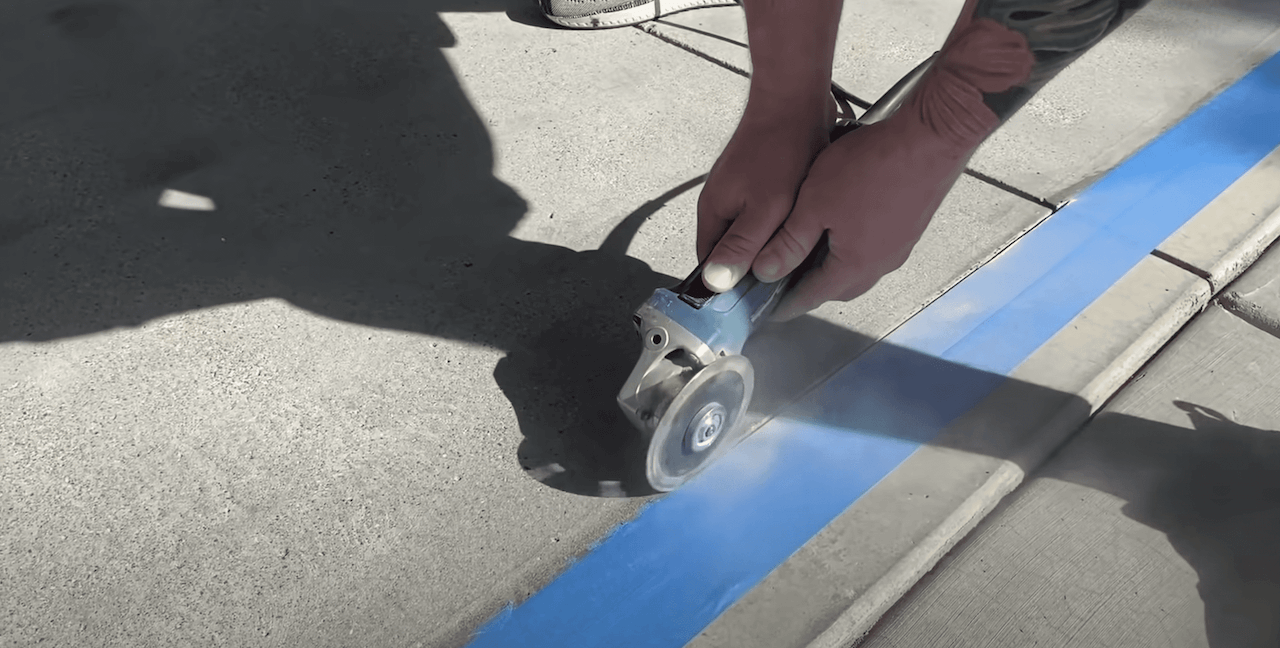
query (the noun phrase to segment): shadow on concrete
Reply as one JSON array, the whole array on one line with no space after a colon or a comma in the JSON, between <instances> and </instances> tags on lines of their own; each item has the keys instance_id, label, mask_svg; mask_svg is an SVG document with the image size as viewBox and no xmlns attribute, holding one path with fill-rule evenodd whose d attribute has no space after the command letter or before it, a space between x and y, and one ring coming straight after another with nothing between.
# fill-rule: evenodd
<instances>
[{"instance_id":1,"label":"shadow on concrete","mask_svg":"<svg viewBox=\"0 0 1280 648\"><path fill-rule=\"evenodd\" d=\"M1002 552L983 552L986 561L1040 551L1097 556L1090 573L1059 574L1060 582L1020 584L1017 591L1040 596L1069 591L1076 606L1121 605L1099 617L1117 620L1127 615L1179 636L1194 642L1198 632L1207 632L1208 646L1226 648L1280 645L1280 516L1280 432L1240 425L1217 411L1191 402L1173 401L1188 416L1185 427L1105 411L1036 470L1038 462L1026 449L1036 444L1039 424L1055 411L1078 420L1089 413L1085 402L1073 395L992 374L900 347L884 344L873 346L833 382L796 402L782 414L787 420L934 445L1010 460L1028 472L1110 494L1125 501L1123 515L1163 534L1198 577L1205 630L1199 630L1200 616L1168 620L1156 600L1126 598L1120 603L1111 587L1134 583L1146 590L1177 592L1184 567L1157 556L1102 550L1075 530L1053 531L1061 521L1055 512L1020 515L1030 525L1003 539ZM792 399L797 388L787 385L787 376L816 376L812 367L868 345L866 338L810 318L768 332L752 340L757 365L764 354L775 362L762 372L766 392ZM958 600L940 604L936 594L919 592L924 580L885 617L894 621L887 637L872 635L866 646L921 645L944 630L925 622L924 616L939 623L957 611ZM962 625L1001 645L1019 643L1019 628L1026 623L1011 599L1008 608L987 610ZM1036 500L1038 506L1072 509L1105 528L1109 523L1087 503L1064 498ZM987 582L961 575L948 583L947 597L969 598L954 587ZM1044 570L1025 578L1042 578L1063 561L1057 556L1034 564ZM972 409L983 400L1000 406ZM1133 627L1115 628L1117 639ZM1082 590L1097 596L1080 600ZM926 611L937 604L942 614ZM1113 572L1099 577L1098 568Z\"/></svg>"},{"instance_id":2,"label":"shadow on concrete","mask_svg":"<svg viewBox=\"0 0 1280 648\"><path fill-rule=\"evenodd\" d=\"M561 489L596 494L599 482L626 482L629 461L617 451L625 425L613 399L638 349L629 314L655 287L676 282L626 254L626 240L662 203L652 201L627 218L602 250L584 252L509 237L527 209L523 198L493 175L493 142L440 50L455 44L440 11L496 11L533 26L550 27L531 0L392 2L222 2L193 5L141 1L92 3L26 2L8 12L1 36L12 55L0 69L7 93L0 115L0 341L43 341L138 325L163 315L273 296L327 317L360 324L447 337L507 351L494 376L512 402L526 438L518 461L528 470L570 466L548 481ZM156 200L166 188L216 198L214 211L185 211L160 207ZM672 191L692 190L702 179L696 177Z\"/></svg>"},{"instance_id":3,"label":"shadow on concrete","mask_svg":"<svg viewBox=\"0 0 1280 648\"><path fill-rule=\"evenodd\" d=\"M1237 424L1215 410L1189 402L1173 401L1187 415L1192 428L1164 425L1135 417L1103 413L1089 429L1090 442L1098 448L1089 455L1094 463L1085 470L1052 470L1048 474L1125 499L1124 514L1135 521L1166 534L1170 543L1196 572L1209 646L1216 648L1267 647L1280 645L1280 530L1280 432ZM1195 629L1196 619L1182 621L1190 631Z\"/></svg>"},{"instance_id":4,"label":"shadow on concrete","mask_svg":"<svg viewBox=\"0 0 1280 648\"><path fill-rule=\"evenodd\" d=\"M692 178L625 216L599 250L582 252L508 236L527 211L523 198L493 175L493 144L440 50L455 44L440 11L502 11L524 25L553 28L531 0L439 0L416 3L219 2L194 6L138 1L69 4L34 0L17 6L0 35L16 55L0 68L5 88L16 88L0 110L0 342L45 341L133 326L173 313L265 298L279 298L324 316L358 324L441 336L505 350L493 377L513 405L524 437L516 459L526 472L557 489L589 495L640 493L648 488L634 452L644 451L613 400L639 352L630 314L656 287L677 282L625 253L638 228L669 199L698 187L703 177ZM183 211L159 206L156 200L166 188L216 199L213 211Z\"/></svg>"},{"instance_id":5,"label":"shadow on concrete","mask_svg":"<svg viewBox=\"0 0 1280 648\"><path fill-rule=\"evenodd\" d=\"M1128 518L1163 534L1198 577L1209 647L1275 646L1280 638L1280 555L1274 550L1280 540L1280 432L1239 425L1217 411L1194 403L1174 401L1188 416L1186 428L1105 411L1034 473L1109 494L1126 501L1122 511ZM1089 411L1079 397L988 373L899 347L881 344L864 354L838 381L848 389L822 389L794 404L785 414L787 420L925 443L1011 460L1029 472L1037 467L1023 450L1035 442L1035 426L1017 426L1016 421L1043 421L1047 412L1061 412L1078 419ZM1018 585L1039 596L1060 590L1072 593L1074 605L1102 605L1115 594L1107 586L1137 581L1145 589L1179 585L1179 565L1151 568L1152 556L1131 556L1118 549L1096 557L1109 576L1060 574L1061 582ZM892 629L873 631L865 646L914 645L941 630L925 620L943 622L926 610L935 604L954 613L959 602L938 604L937 594L920 591L926 579L885 616ZM987 560L1045 550L1092 554L1097 549L1067 530L1063 541L1054 540L1058 514L1046 512L1017 533L1000 552L982 554ZM985 611L964 623L995 643L1017 643L1023 621L1012 607ZM811 320L798 326L796 334L777 330L787 341L775 343L778 355L812 337L834 342L835 347L866 345L866 339ZM1194 642L1200 617L1163 621L1158 601L1126 599L1118 614L1134 614ZM975 415L971 406L986 398L999 403L998 414ZM1090 516L1090 504L1044 499L1043 506L1080 507L1080 515ZM948 583L947 597L967 597L953 588L969 581L962 575ZM1097 599L1076 600L1092 587ZM1045 572L1062 561L1056 558L1043 562ZM830 350L814 347L815 360ZM1132 572L1135 562L1144 566L1141 573ZM956 551L966 551L968 539Z\"/></svg>"},{"instance_id":6,"label":"shadow on concrete","mask_svg":"<svg viewBox=\"0 0 1280 648\"><path fill-rule=\"evenodd\" d=\"M582 252L508 236L527 211L523 198L493 175L492 141L440 50L455 44L440 11L502 11L524 25L552 27L530 0L438 0L418 3L236 2L181 6L139 1L72 4L42 1L22 4L0 34L21 56L2 68L6 87L20 88L0 110L0 156L0 341L44 341L131 326L187 310L273 297L346 322L446 337L505 350L493 377L513 405L524 437L515 459L529 475L557 489L587 495L650 494L642 470L643 445L613 400L639 352L630 314L657 287L677 282L625 254L631 237L667 200L698 187L703 177L692 178L623 217L599 250ZM763 372L788 378L762 387L759 406L767 412L866 348L807 320L793 326L814 349L753 356ZM213 212L161 208L156 199L167 188L217 199Z\"/></svg>"}]
</instances>

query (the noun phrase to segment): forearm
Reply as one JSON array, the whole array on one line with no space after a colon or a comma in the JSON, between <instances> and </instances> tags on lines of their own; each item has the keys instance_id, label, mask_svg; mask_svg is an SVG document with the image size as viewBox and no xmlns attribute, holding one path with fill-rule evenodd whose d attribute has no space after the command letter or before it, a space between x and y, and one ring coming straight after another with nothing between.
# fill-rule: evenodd
<instances>
[{"instance_id":1,"label":"forearm","mask_svg":"<svg viewBox=\"0 0 1280 648\"><path fill-rule=\"evenodd\" d=\"M1051 79L1108 35L1132 14L1146 4L1149 0L968 0L948 41L948 45L976 20L990 20L1020 35L1034 61L1026 79L1005 90L983 93L983 103L993 111L1001 122L1008 119Z\"/></svg>"},{"instance_id":2,"label":"forearm","mask_svg":"<svg viewBox=\"0 0 1280 648\"><path fill-rule=\"evenodd\" d=\"M747 112L775 113L779 111L818 111L819 119L830 101L829 96L835 47L843 0L743 0L747 24L752 70Z\"/></svg>"},{"instance_id":3,"label":"forearm","mask_svg":"<svg viewBox=\"0 0 1280 648\"><path fill-rule=\"evenodd\" d=\"M932 132L951 144L956 156L964 157L972 152L1054 76L1107 35L1148 0L967 0L965 5L936 62L909 103L909 108Z\"/></svg>"}]
</instances>

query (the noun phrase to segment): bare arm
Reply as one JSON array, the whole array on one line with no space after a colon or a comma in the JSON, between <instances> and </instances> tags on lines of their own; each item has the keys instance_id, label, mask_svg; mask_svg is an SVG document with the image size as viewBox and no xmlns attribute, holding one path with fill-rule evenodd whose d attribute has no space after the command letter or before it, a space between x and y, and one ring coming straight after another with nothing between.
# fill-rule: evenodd
<instances>
[{"instance_id":1,"label":"bare arm","mask_svg":"<svg viewBox=\"0 0 1280 648\"><path fill-rule=\"evenodd\" d=\"M753 70L748 101L748 113L810 111L822 118L828 105L835 46L843 0L743 0Z\"/></svg>"},{"instance_id":2,"label":"bare arm","mask_svg":"<svg viewBox=\"0 0 1280 648\"><path fill-rule=\"evenodd\" d=\"M1149 0L968 0L960 21L984 19L991 20L1023 36L1034 59L1034 64L1027 80L1003 92L983 94L984 103L1003 121L1013 114L1050 80L1081 55L1100 41L1145 4ZM958 22L954 35L961 26Z\"/></svg>"},{"instance_id":3,"label":"bare arm","mask_svg":"<svg viewBox=\"0 0 1280 648\"><path fill-rule=\"evenodd\" d=\"M942 58L931 89L928 83L920 108L939 114L949 102L954 110L963 100L965 117L986 122L984 132L969 144L974 148L1001 123L1007 120L1056 75L1109 34L1149 0L967 0L942 50ZM948 127L977 127L976 123L966 125L937 123L941 117L931 120L944 131ZM977 99L989 110L989 115L979 109Z\"/></svg>"}]
</instances>

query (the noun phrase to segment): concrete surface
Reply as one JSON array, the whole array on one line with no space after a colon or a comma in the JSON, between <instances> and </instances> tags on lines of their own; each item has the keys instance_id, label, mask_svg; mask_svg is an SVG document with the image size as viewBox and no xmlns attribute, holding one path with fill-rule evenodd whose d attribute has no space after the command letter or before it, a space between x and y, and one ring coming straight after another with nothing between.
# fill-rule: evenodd
<instances>
[{"instance_id":1,"label":"concrete surface","mask_svg":"<svg viewBox=\"0 0 1280 648\"><path fill-rule=\"evenodd\" d=\"M1089 426L993 513L883 618L859 646L864 648L920 645L1051 646L1271 647L1280 640L1280 559L1273 551L1280 536L1280 493L1275 476L1280 473L1280 411L1275 394L1280 387L1280 341L1216 306L1204 313L1122 391Z\"/></svg>"},{"instance_id":2,"label":"concrete surface","mask_svg":"<svg viewBox=\"0 0 1280 648\"><path fill-rule=\"evenodd\" d=\"M460 645L477 622L534 591L644 502L633 446L612 398L637 354L628 314L652 290L693 268L692 218L698 183L732 130L746 89L742 77L635 28L585 33L550 28L526 0L441 0L425 3L166 3L144 0L69 5L43 0L10 2L0 29L0 81L14 92L0 106L0 463L0 645ZM807 339L811 345L782 357L761 344L753 361L789 368L817 356L834 370L1047 215L1044 207L967 178L952 192L909 264L852 305L830 305L775 339ZM1205 42L1210 74L1187 76L1188 106L1232 74L1214 67L1255 55L1275 26L1260 18L1248 26L1224 28L1232 43ZM823 373L809 366L810 375L782 369L763 405L778 407ZM170 188L213 199L214 211L177 211L157 204ZM1167 124L1145 112L1113 126L1109 112L1090 123L1124 132L1141 122L1133 143ZM1065 169L1099 154L1086 145L1080 152L1042 151ZM1070 186L1069 173L1051 183L1054 191Z\"/></svg>"},{"instance_id":3,"label":"concrete surface","mask_svg":"<svg viewBox=\"0 0 1280 648\"><path fill-rule=\"evenodd\" d=\"M1238 180L1020 366L1011 381L931 444L922 448L713 623L689 646L807 646L811 648L842 648L863 633L965 533L1072 433L1220 290L1263 252L1274 236L1272 209L1277 196L1270 156ZM1279 294L1256 277L1274 277L1277 262L1264 259L1228 292L1241 306ZM1274 317L1269 330L1280 333Z\"/></svg>"},{"instance_id":4,"label":"concrete surface","mask_svg":"<svg viewBox=\"0 0 1280 648\"><path fill-rule=\"evenodd\" d=\"M692 269L692 204L698 185L735 123L744 82L638 30L579 32L549 29L526 2L448 2L376 5L128 2L73 5L31 0L10 5L2 30L4 87L22 88L0 111L4 170L0 215L0 436L3 642L60 644L457 645L478 622L536 589L644 502L627 429L612 400L637 352L628 314L653 289ZM1046 214L1046 209L968 181L950 197L918 259L860 304L826 309L827 322L857 323L829 362L854 355ZM180 211L157 204L166 189L212 198L215 211Z\"/></svg>"},{"instance_id":5,"label":"concrete surface","mask_svg":"<svg viewBox=\"0 0 1280 648\"><path fill-rule=\"evenodd\" d=\"M1220 303L1259 329L1280 337L1280 293L1271 289L1280 258L1280 253L1271 253L1240 276L1275 240L1276 185L1271 180L1274 153L1266 157L1202 209L1137 266L1014 371L1015 380L971 412L934 446L962 449L946 458L945 471L920 460L939 452L932 446L899 467L902 474L953 474L968 469L988 468L986 480L964 501L945 489L933 496L954 499L952 515L913 547L912 552L854 600L847 609L808 648L842 648L864 633L886 608L908 590L959 536L992 505L1071 434L1189 320L1207 306L1210 298L1239 277L1220 297ZM842 537L832 531L857 519L849 513L823 532L830 538L849 538L845 551L851 551L866 534L848 527ZM808 560L821 562L836 554L816 552ZM923 514L930 506L912 505L912 517ZM880 505L884 511L893 506L891 498ZM881 493L870 493L867 505Z\"/></svg>"},{"instance_id":6,"label":"concrete surface","mask_svg":"<svg viewBox=\"0 0 1280 648\"><path fill-rule=\"evenodd\" d=\"M10 5L3 28L5 87L28 89L3 105L4 190L0 353L3 575L0 602L4 644L130 645L442 645L455 642L506 601L524 597L638 506L641 500L592 497L630 465L608 434L619 421L612 399L635 350L627 313L665 278L618 250L582 254L568 246L508 237L528 208L520 193L493 176L494 142L440 49L456 42L438 15L450 3L382 5L124 3L66 7L49 1ZM629 149L655 145L674 155L662 168L675 185L705 171L706 123L683 119L684 108L655 100L636 112L668 115L673 128L639 131L609 147L586 145L565 155L603 169ZM652 38L632 31L593 36L557 31L554 39L601 63L600 78L650 71L653 60L686 61ZM668 186L619 183L594 194L612 198L611 209L589 212L597 245L618 221ZM155 205L166 187L215 198L215 212L180 212ZM511 21L505 12L525 3L458 4L538 40L551 31ZM583 81L580 67L545 67L568 88ZM599 93L596 111L628 103ZM592 194L553 180L549 191ZM585 231L567 208L568 233Z\"/></svg>"},{"instance_id":7,"label":"concrete surface","mask_svg":"<svg viewBox=\"0 0 1280 648\"><path fill-rule=\"evenodd\" d=\"M1274 336L1280 336L1280 293L1272 289L1274 276L1280 267L1280 252L1273 252L1255 263L1275 238L1275 213L1269 213L1276 201L1273 154L1266 157L1202 209L1149 256L1017 368L1012 375L1019 377L971 412L937 446L962 449L946 459L948 476L960 470L988 468L986 483L974 489L971 498L962 502L952 493L942 492L956 501L952 515L933 532L934 538L918 541L910 558L906 558L860 595L822 634L808 644L809 648L841 648L865 633L876 619L926 572L971 523L1021 480L1024 474L1036 467L1171 338L1221 290L1219 301L1239 318ZM921 469L904 463L899 472L926 473L931 469L923 460ZM864 534L849 529L844 537L860 539ZM938 453L933 447L910 461ZM813 556L820 562L828 557L816 552ZM823 535L842 525L834 522ZM929 508L913 505L912 513ZM970 455L975 449L986 456ZM892 499L880 506L889 509Z\"/></svg>"}]
</instances>

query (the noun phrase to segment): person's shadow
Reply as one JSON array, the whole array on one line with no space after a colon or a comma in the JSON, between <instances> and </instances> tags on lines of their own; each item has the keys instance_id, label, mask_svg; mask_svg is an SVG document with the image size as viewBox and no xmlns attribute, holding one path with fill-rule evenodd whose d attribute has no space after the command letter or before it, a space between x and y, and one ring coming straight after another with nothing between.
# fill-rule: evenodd
<instances>
[{"instance_id":1,"label":"person's shadow","mask_svg":"<svg viewBox=\"0 0 1280 648\"><path fill-rule=\"evenodd\" d=\"M1190 402L1174 401L1174 405L1186 413L1193 428L1171 426L1129 416L1103 414L1093 425L1088 442L1105 450L1090 454L1096 462L1084 470L1052 471L1048 474L1124 498L1123 513L1129 518L1166 534L1170 543L1196 572L1210 647L1280 646L1280 432L1241 425L1212 409Z\"/></svg>"},{"instance_id":2,"label":"person's shadow","mask_svg":"<svg viewBox=\"0 0 1280 648\"><path fill-rule=\"evenodd\" d=\"M1030 450L1039 441L1037 426L1057 411L1083 418L1088 408L1080 398L1030 383L1009 379L896 346L881 343L862 356L839 381L844 389L824 388L788 408L781 416L822 429L891 437L1014 461L1031 478L1049 478L1081 486L1122 499L1124 516L1166 535L1170 544L1198 577L1198 594L1204 606L1203 631L1198 617L1168 619L1169 598L1108 598L1125 587L1140 584L1146 591L1171 591L1174 605L1185 603L1176 588L1184 586L1183 566L1170 563L1151 547L1149 556L1101 549L1089 530L1055 532L1066 509L1107 529L1111 523L1092 503L1075 502L1080 490L1067 490L1020 506L1018 514L997 523L1019 520L1024 526L1004 537L1002 553L984 554L984 561L1002 557L1026 562L1032 570L1013 589L992 593L979 618L966 621L966 628L989 629L989 641L1017 643L1024 611L1020 596L1087 591L1099 594L1082 605L1124 605L1123 617L1132 620L1131 632L1171 632L1194 642L1201 631L1214 648L1280 646L1280 445L1280 430L1252 428L1198 403L1175 399L1171 404L1186 415L1185 424L1169 424L1105 410L1047 460L1037 459L1050 449ZM921 631L923 636L936 629L922 618L898 619L936 604L941 614L924 613L931 623L945 624L965 594L957 589L947 593L957 599L941 605L936 592L912 590L880 623ZM1081 572L1062 572L1060 555L1043 561L1031 557L1042 552L1067 552L1094 557L1099 563ZM907 639L891 632L882 640L874 629L863 646L897 645ZM1002 565L1000 574L1021 573L1018 565ZM1016 493L1000 504L994 516L1018 498ZM1039 582L1052 574L1062 574L1063 582ZM973 408L983 398L998 408ZM832 331L813 331L827 337L840 338ZM979 568L967 562L960 573Z\"/></svg>"},{"instance_id":3,"label":"person's shadow","mask_svg":"<svg viewBox=\"0 0 1280 648\"><path fill-rule=\"evenodd\" d=\"M0 146L5 164L0 183L0 341L40 341L92 333L198 308L271 297L347 322L440 336L505 350L494 377L512 403L525 438L515 462L556 488L595 495L639 492L644 484L624 446L636 441L613 399L640 350L630 314L657 287L678 281L625 254L631 235L666 199L699 186L699 176L616 218L618 226L599 250L583 252L509 236L526 211L524 199L494 176L493 144L441 51L455 43L440 11L493 11L549 29L532 0L509 0L348 3L329 1L163 3L138 1L76 3L38 2L11 10L0 37L23 56L0 65L7 97L0 107ZM214 211L177 211L156 205L165 188L215 198Z\"/></svg>"},{"instance_id":4,"label":"person's shadow","mask_svg":"<svg viewBox=\"0 0 1280 648\"><path fill-rule=\"evenodd\" d=\"M641 225L670 199L699 187L704 176L693 177L617 218L598 250L584 252L509 236L526 211L524 199L494 176L493 142L440 50L456 44L438 11L496 11L532 28L554 28L532 0L437 0L426 2L209 2L196 6L137 1L73 4L36 1L2 27L4 41L25 55L0 67L8 94L0 110L0 143L6 159L0 187L0 342L49 340L129 326L190 309L274 297L325 316L359 324L446 337L505 350L493 376L515 410L524 439L514 459L527 474L555 488L596 497L652 494L643 475L643 443L614 400L641 349L630 315L656 288L678 282L626 253ZM177 211L156 204L166 188L216 199L213 211Z\"/></svg>"},{"instance_id":5,"label":"person's shadow","mask_svg":"<svg viewBox=\"0 0 1280 648\"><path fill-rule=\"evenodd\" d=\"M1198 578L1198 594L1204 605L1204 629L1210 646L1225 648L1280 646L1280 448L1280 431L1240 425L1218 411L1191 401L1171 401L1188 419L1181 427L1105 410L1040 467L1039 451L1025 451L1037 443L1035 426L1010 424L1009 420L1043 421L1054 411L1086 415L1086 405L1080 398L1036 385L1001 377L899 347L881 344L858 360L863 380L841 379L846 391L826 389L788 409L784 416L828 429L856 430L1011 460L1032 478L1049 478L1082 486L1123 499L1123 515L1164 535ZM983 555L1026 561L1036 571L1008 592L992 593L981 618L968 620L967 627L991 629L990 641L1016 642L1024 609L1017 596L1086 591L1100 594L1085 605L1102 604L1103 598L1139 581L1149 592L1178 587L1184 582L1180 567L1155 556L1102 550L1080 533L1065 530L1066 541L1054 534L1064 508L1080 507L1071 514L1097 515L1088 503L1076 503L1069 489L1066 497L1039 499L1020 508L1016 517L1025 526L1006 538L1003 553ZM1199 618L1168 619L1159 600L1125 599L1125 612L1135 620L1131 631L1172 632L1195 640ZM1060 583L1039 583L1061 559L1037 560L1029 556L1052 551L1097 555L1098 564L1079 580L1073 571ZM916 587L879 622L895 628L930 628L922 618L899 618L937 603L937 594ZM889 630L883 641L873 629L865 646L895 645L906 639ZM985 397L1001 404L994 410L970 406ZM1000 573L1020 573L1017 566L1004 565ZM993 516L1006 509L1016 495L1001 503ZM1027 512L1027 507L1046 507L1043 515ZM945 615L931 615L930 623L945 623ZM1104 513L1097 523L1108 526Z\"/></svg>"}]
</instances>

